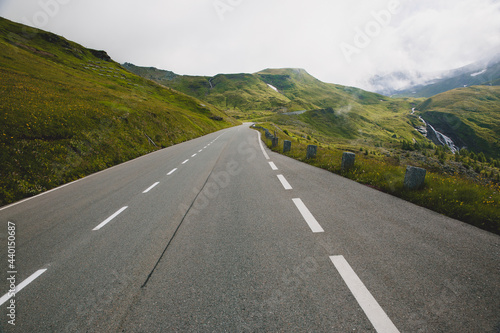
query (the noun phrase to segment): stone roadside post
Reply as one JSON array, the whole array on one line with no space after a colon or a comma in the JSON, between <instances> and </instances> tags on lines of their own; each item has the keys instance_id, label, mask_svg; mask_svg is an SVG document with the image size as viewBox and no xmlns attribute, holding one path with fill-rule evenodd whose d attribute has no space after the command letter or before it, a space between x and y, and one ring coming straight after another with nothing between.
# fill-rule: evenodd
<instances>
[{"instance_id":1,"label":"stone roadside post","mask_svg":"<svg viewBox=\"0 0 500 333\"><path fill-rule=\"evenodd\" d=\"M317 153L317 146L315 145L308 145L307 150L306 159L315 158Z\"/></svg>"},{"instance_id":2,"label":"stone roadside post","mask_svg":"<svg viewBox=\"0 0 500 333\"><path fill-rule=\"evenodd\" d=\"M344 152L343 154L341 166L341 170L343 171L347 171L352 168L354 167L355 161L355 154L350 152Z\"/></svg>"},{"instance_id":3,"label":"stone roadside post","mask_svg":"<svg viewBox=\"0 0 500 333\"><path fill-rule=\"evenodd\" d=\"M421 188L424 186L426 174L426 169L411 166L407 166L404 182L404 188L406 189L413 190Z\"/></svg>"},{"instance_id":4,"label":"stone roadside post","mask_svg":"<svg viewBox=\"0 0 500 333\"><path fill-rule=\"evenodd\" d=\"M291 151L291 141L287 140L284 141L283 149L283 153L285 153Z\"/></svg>"}]
</instances>

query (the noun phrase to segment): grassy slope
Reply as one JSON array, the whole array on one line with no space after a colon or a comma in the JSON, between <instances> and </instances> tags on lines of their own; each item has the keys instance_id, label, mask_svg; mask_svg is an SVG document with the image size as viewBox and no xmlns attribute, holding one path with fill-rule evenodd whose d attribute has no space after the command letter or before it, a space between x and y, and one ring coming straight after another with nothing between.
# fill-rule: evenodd
<instances>
[{"instance_id":1,"label":"grassy slope","mask_svg":"<svg viewBox=\"0 0 500 333\"><path fill-rule=\"evenodd\" d=\"M316 133L332 140L366 140L373 144L387 143L398 144L401 139L421 141L425 139L415 132L411 124L419 122L408 118L411 107L409 100L392 100L384 96L364 91L360 89L321 82L302 69L267 69L254 74L221 74L212 78L206 77L182 76L152 68L137 67L127 63L128 68L138 74L211 103L225 109L236 117L266 121L272 119L275 123L294 127L295 131L304 134ZM278 115L284 111L311 110L300 116L284 116ZM270 88L269 84L277 88L279 93Z\"/></svg>"},{"instance_id":2,"label":"grassy slope","mask_svg":"<svg viewBox=\"0 0 500 333\"><path fill-rule=\"evenodd\" d=\"M384 146L391 147L400 145L401 140L425 142L425 138L415 131L411 123L411 117L408 111L411 109L409 101L400 101L396 102L382 102L371 105L362 105L353 102L346 106L335 109L331 108L309 111L303 114L296 116L276 115L267 119L277 124L291 127L294 131L303 135L309 135L315 137L321 137L321 141L349 143L364 146Z\"/></svg>"},{"instance_id":3,"label":"grassy slope","mask_svg":"<svg viewBox=\"0 0 500 333\"><path fill-rule=\"evenodd\" d=\"M213 78L204 77L172 76L171 72L145 68L136 68L142 76L155 76L164 84L217 105L237 117L255 120L272 121L277 124L291 126L296 131L308 135L312 133L334 140L362 142L369 146L379 145L391 147L400 144L401 139L411 142L427 143L426 139L413 129L423 125L418 118L420 114L437 129L449 136L460 146L465 146L476 153L482 152L491 157L498 158L500 153L498 138L498 112L500 101L498 96L499 86L485 86L460 89L438 95L427 101L410 98L393 99L359 89L321 82L302 69L267 69L254 74L242 74L218 75ZM311 110L305 114L291 118L279 115L285 108L289 111L294 110ZM423 112L414 115L409 115L411 108L421 104L417 109ZM267 83L277 88L279 93L269 88Z\"/></svg>"},{"instance_id":4,"label":"grassy slope","mask_svg":"<svg viewBox=\"0 0 500 333\"><path fill-rule=\"evenodd\" d=\"M20 25L0 18L0 205L47 190L56 186L163 147L184 141L231 125L236 122L213 106L202 106L202 102L184 94L163 87L130 73L107 57L106 53L89 50L53 34ZM223 117L223 121L214 121L211 117Z\"/></svg>"},{"instance_id":5,"label":"grassy slope","mask_svg":"<svg viewBox=\"0 0 500 333\"><path fill-rule=\"evenodd\" d=\"M367 146L391 146L400 145L400 140L417 141L424 142L425 138L415 131L412 125L410 113L412 106L411 99L392 100L384 96L372 93L355 88L325 83L318 80L302 69L267 69L256 74L264 81L276 87L292 101L300 100L309 103L310 112L292 116L277 114L263 119L290 128L301 136L312 136L320 137L319 141L351 143Z\"/></svg>"},{"instance_id":6,"label":"grassy slope","mask_svg":"<svg viewBox=\"0 0 500 333\"><path fill-rule=\"evenodd\" d=\"M362 104L371 104L387 97L353 88L321 82L310 75L304 69L269 69L253 74L220 74L213 77L193 76L180 76L167 71L163 71L153 68L139 67L127 64L127 68L141 76L152 79L163 85L170 87L213 104L221 108L240 112L240 116L248 116L251 111L285 111L310 110L331 107L340 107L351 102L356 102ZM277 88L279 92L275 91L267 85L269 84Z\"/></svg>"},{"instance_id":7,"label":"grassy slope","mask_svg":"<svg viewBox=\"0 0 500 333\"><path fill-rule=\"evenodd\" d=\"M143 77L151 79L163 85L183 92L189 95L203 100L229 112L234 115L239 116L241 112L245 112L263 110L270 110L282 107L290 103L289 99L273 90L269 87L257 77L251 74L219 74L212 78L203 76L180 76L168 71L159 70L155 68L138 67L131 64L123 65L132 72Z\"/></svg>"},{"instance_id":8,"label":"grassy slope","mask_svg":"<svg viewBox=\"0 0 500 333\"><path fill-rule=\"evenodd\" d=\"M412 99L393 99L359 89L321 82L302 69L268 69L254 74L218 75L212 79L213 88L200 81L198 86L191 81L189 86L179 87L185 92L191 94L199 93L198 97L214 103L224 108L241 110L244 118L253 109L270 111L285 107L289 110L312 110L294 119L303 132L319 132L323 135L342 140L359 140L378 145L393 146L403 140L423 143L427 140L413 129L422 125L417 116L408 114L418 100ZM431 102L424 102L418 109L426 120L439 130L452 138L461 146L465 146L477 153L483 152L488 156L496 158L500 157L499 126L500 86L477 86L458 89L432 97ZM279 89L280 95L287 100L271 100L270 94L275 92L266 85L270 84ZM279 124L289 124L290 120L283 116L273 116L272 120ZM178 82L186 82L184 77L177 77Z\"/></svg>"},{"instance_id":9,"label":"grassy slope","mask_svg":"<svg viewBox=\"0 0 500 333\"><path fill-rule=\"evenodd\" d=\"M331 107L336 108L341 107L351 102L355 102L366 105L374 103L387 99L385 96L361 90L361 89L326 83L315 78L302 69L267 69L256 74L263 81L274 86L279 89L281 93L296 103L302 103L308 107L302 108L307 110Z\"/></svg>"},{"instance_id":10,"label":"grassy slope","mask_svg":"<svg viewBox=\"0 0 500 333\"><path fill-rule=\"evenodd\" d=\"M432 97L421 104L417 109L421 112L424 119L432 124L438 130L443 132L472 151L477 153L482 152L489 156L496 158L500 158L500 86L474 86L472 87L455 89Z\"/></svg>"}]
</instances>

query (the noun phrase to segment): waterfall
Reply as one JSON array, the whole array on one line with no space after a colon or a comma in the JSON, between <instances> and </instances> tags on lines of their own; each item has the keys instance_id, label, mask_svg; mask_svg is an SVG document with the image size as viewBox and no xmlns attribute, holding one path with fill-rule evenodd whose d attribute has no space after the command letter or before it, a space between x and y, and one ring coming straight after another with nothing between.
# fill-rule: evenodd
<instances>
[{"instance_id":1,"label":"waterfall","mask_svg":"<svg viewBox=\"0 0 500 333\"><path fill-rule=\"evenodd\" d=\"M435 129L432 125L428 123L421 117L418 118L423 122L427 129L427 133L426 137L434 142L435 144L449 147L453 154L457 153L460 149L459 147L455 145L452 139L440 132L436 130Z\"/></svg>"}]
</instances>

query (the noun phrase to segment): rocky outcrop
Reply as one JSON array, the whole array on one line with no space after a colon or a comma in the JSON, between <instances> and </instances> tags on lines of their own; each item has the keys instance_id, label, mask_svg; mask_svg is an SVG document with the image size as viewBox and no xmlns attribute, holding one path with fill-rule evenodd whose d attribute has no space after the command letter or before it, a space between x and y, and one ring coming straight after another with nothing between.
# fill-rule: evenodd
<instances>
[{"instance_id":1,"label":"rocky outcrop","mask_svg":"<svg viewBox=\"0 0 500 333\"><path fill-rule=\"evenodd\" d=\"M112 62L112 60L110 56L104 51L100 50L96 50L90 49L88 50L96 57L100 59L108 62Z\"/></svg>"}]
</instances>

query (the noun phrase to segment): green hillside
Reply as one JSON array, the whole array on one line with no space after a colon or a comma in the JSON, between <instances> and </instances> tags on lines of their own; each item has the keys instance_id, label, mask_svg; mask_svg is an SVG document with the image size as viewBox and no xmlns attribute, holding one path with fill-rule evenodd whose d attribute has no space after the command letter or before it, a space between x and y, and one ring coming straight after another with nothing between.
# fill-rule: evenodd
<instances>
[{"instance_id":1,"label":"green hillside","mask_svg":"<svg viewBox=\"0 0 500 333\"><path fill-rule=\"evenodd\" d=\"M128 72L119 64L111 60L104 51L90 50L54 34L31 28L0 18L0 206L27 196L33 195L67 182L158 149L212 132L233 125L236 121L214 107L184 94L166 88Z\"/></svg>"},{"instance_id":2,"label":"green hillside","mask_svg":"<svg viewBox=\"0 0 500 333\"><path fill-rule=\"evenodd\" d=\"M238 117L247 118L255 111L265 111L280 112L318 109L332 107L341 107L351 102L368 105L388 98L381 95L364 91L360 89L325 83L318 80L302 69L269 69L253 74L220 74L213 77L193 76L181 76L168 71L164 71L153 68L138 67L131 64L123 64L127 69L145 78L151 79L159 83L203 100L229 112ZM272 88L276 88L278 92Z\"/></svg>"},{"instance_id":3,"label":"green hillside","mask_svg":"<svg viewBox=\"0 0 500 333\"><path fill-rule=\"evenodd\" d=\"M286 126L303 135L314 133L331 142L356 142L371 146L378 145L399 146L401 140L425 142L425 138L415 131L413 124L416 118L411 116L411 99L391 99L387 97L355 88L321 82L302 69L267 69L254 74L220 74L212 78L172 75L174 73L151 68L142 68L127 64L128 68L141 75L211 103L227 110L236 117L273 122L280 125ZM296 111L299 110L309 110L305 114L294 116L285 115L286 111ZM255 113L261 118L255 118L252 114L256 111L263 111Z\"/></svg>"},{"instance_id":4,"label":"green hillside","mask_svg":"<svg viewBox=\"0 0 500 333\"><path fill-rule=\"evenodd\" d=\"M325 83L315 78L302 69L267 69L255 74L261 78L261 80L278 88L281 93L290 99L302 101L306 104L310 105L310 109L316 109L330 107L340 107L349 102L355 102L366 105L370 104L377 103L381 100L386 100L386 97L378 94L369 92L356 88L327 83Z\"/></svg>"},{"instance_id":5,"label":"green hillside","mask_svg":"<svg viewBox=\"0 0 500 333\"><path fill-rule=\"evenodd\" d=\"M183 76L153 68L145 68L127 64L127 68L140 75L218 106L237 118L270 121L283 126L293 126L295 131L303 133L317 133L330 142L335 141L359 143L370 146L376 145L392 147L399 144L402 140L424 144L430 144L427 139L414 130L424 124L417 117L421 116L437 130L452 138L458 146L465 147L476 153L483 152L487 157L500 158L498 118L499 101L498 96L498 86L477 86L470 88L457 89L428 99L392 98L350 87L321 82L302 69L268 69L252 74L222 74L211 77ZM290 117L280 114L300 110L309 110L302 115ZM410 116L410 111L416 105L419 112Z\"/></svg>"},{"instance_id":6,"label":"green hillside","mask_svg":"<svg viewBox=\"0 0 500 333\"><path fill-rule=\"evenodd\" d=\"M289 99L281 94L276 92L264 83L258 76L250 74L219 74L214 77L196 76L183 76L177 75L172 72L161 70L153 68L140 67L127 63L123 66L132 72L145 78L153 80L163 85L185 93L189 95L203 100L229 112L234 115L239 116L239 112L257 111L279 109L285 106L292 107Z\"/></svg>"},{"instance_id":7,"label":"green hillside","mask_svg":"<svg viewBox=\"0 0 500 333\"><path fill-rule=\"evenodd\" d=\"M439 131L444 133L460 145L467 147L468 150L478 153L482 152L488 156L496 158L500 158L500 86L472 86L474 87L461 88L442 93L426 100L420 105L417 108L425 120L430 123Z\"/></svg>"},{"instance_id":8,"label":"green hillside","mask_svg":"<svg viewBox=\"0 0 500 333\"><path fill-rule=\"evenodd\" d=\"M343 107L312 110L299 115L288 115L278 114L261 119L289 130L300 137L312 137L321 142L344 144L360 147L382 147L391 148L400 147L403 140L413 142L427 143L427 139L416 131L412 125L413 118L410 114L411 102L402 100L383 102L369 106L353 103Z\"/></svg>"}]
</instances>

